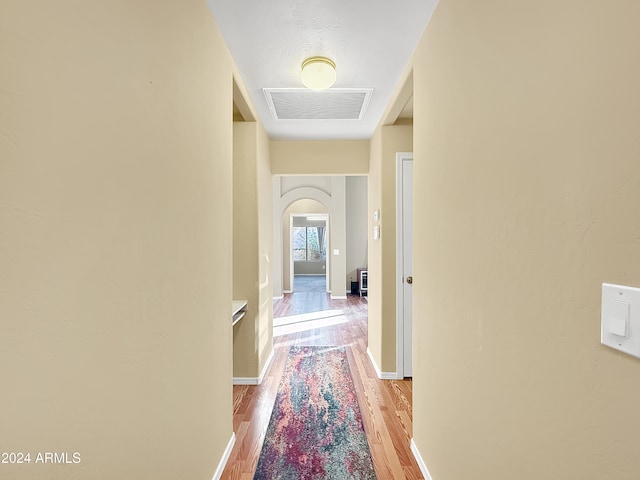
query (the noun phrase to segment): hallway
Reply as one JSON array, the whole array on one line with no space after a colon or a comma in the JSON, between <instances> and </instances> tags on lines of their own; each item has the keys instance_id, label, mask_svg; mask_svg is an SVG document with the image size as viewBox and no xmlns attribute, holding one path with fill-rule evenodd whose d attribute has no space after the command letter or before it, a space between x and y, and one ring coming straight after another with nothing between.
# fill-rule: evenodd
<instances>
[{"instance_id":1,"label":"hallway","mask_svg":"<svg viewBox=\"0 0 640 480\"><path fill-rule=\"evenodd\" d=\"M379 479L416 479L423 478L408 445L412 435L412 380L384 381L378 379L366 353L367 337L367 300L360 297L349 295L347 300L332 300L327 293L300 292L286 295L282 299L274 301L274 359L262 384L258 386L237 385L233 387L234 428L236 443L223 474L222 479L252 479L282 374L289 347L293 345L341 345L346 346L352 375L358 392L358 398L376 472Z\"/></svg>"}]
</instances>

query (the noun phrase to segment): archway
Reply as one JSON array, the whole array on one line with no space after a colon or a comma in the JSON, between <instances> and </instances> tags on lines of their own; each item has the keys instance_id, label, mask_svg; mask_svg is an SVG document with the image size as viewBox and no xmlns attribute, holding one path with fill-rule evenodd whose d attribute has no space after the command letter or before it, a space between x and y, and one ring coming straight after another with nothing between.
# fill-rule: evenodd
<instances>
[{"instance_id":1,"label":"archway","mask_svg":"<svg viewBox=\"0 0 640 480\"><path fill-rule=\"evenodd\" d=\"M283 247L283 218L291 205L300 200L312 200L318 203L323 207L328 219L327 225L330 249L327 253L327 273L328 289L331 293L333 298L346 298L345 277L346 266L344 253L346 241L345 236L345 209L344 205L345 189L344 177L334 177L330 179L331 187L331 195L321 188L310 186L298 187L281 194L280 177L274 177L274 222L273 229L274 235L273 264L273 285L274 297L281 297L285 291L284 285L283 266L286 260Z\"/></svg>"}]
</instances>

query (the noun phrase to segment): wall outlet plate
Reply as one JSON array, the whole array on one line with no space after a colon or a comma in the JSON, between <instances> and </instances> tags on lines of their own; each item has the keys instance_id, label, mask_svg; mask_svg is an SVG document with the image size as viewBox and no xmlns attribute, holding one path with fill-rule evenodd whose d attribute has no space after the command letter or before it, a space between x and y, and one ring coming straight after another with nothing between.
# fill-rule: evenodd
<instances>
[{"instance_id":1,"label":"wall outlet plate","mask_svg":"<svg viewBox=\"0 0 640 480\"><path fill-rule=\"evenodd\" d=\"M601 343L630 355L640 358L640 288L603 283L602 288L601 338Z\"/></svg>"}]
</instances>

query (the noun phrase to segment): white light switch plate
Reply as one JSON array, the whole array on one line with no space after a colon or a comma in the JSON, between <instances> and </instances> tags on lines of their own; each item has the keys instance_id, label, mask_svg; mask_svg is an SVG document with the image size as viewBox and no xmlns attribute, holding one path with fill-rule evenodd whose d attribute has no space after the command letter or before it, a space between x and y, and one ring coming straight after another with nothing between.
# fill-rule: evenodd
<instances>
[{"instance_id":1,"label":"white light switch plate","mask_svg":"<svg viewBox=\"0 0 640 480\"><path fill-rule=\"evenodd\" d=\"M602 288L601 342L603 344L631 355L640 358L640 288L630 287L603 283Z\"/></svg>"}]
</instances>

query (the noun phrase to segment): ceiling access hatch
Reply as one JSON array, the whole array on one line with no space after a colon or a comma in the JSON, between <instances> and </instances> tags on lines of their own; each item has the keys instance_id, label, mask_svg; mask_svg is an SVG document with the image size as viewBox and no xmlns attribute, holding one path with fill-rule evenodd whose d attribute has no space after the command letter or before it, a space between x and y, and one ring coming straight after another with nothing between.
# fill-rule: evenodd
<instances>
[{"instance_id":1,"label":"ceiling access hatch","mask_svg":"<svg viewBox=\"0 0 640 480\"><path fill-rule=\"evenodd\" d=\"M365 113L373 91L373 88L333 88L320 91L316 91L304 88L263 88L269 109L276 120L361 120Z\"/></svg>"}]
</instances>

